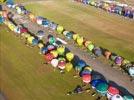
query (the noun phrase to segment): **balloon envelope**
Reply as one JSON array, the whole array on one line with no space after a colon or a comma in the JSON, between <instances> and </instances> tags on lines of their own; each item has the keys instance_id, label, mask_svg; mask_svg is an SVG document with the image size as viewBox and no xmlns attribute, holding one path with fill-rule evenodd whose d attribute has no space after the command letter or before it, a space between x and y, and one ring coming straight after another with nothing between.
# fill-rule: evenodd
<instances>
[{"instance_id":1,"label":"balloon envelope","mask_svg":"<svg viewBox=\"0 0 134 100\"><path fill-rule=\"evenodd\" d=\"M58 48L57 46L57 51L59 55L63 55L65 51L65 47L63 46L59 46Z\"/></svg>"},{"instance_id":2,"label":"balloon envelope","mask_svg":"<svg viewBox=\"0 0 134 100\"><path fill-rule=\"evenodd\" d=\"M108 84L105 82L100 82L102 83L98 83L96 86L96 90L103 95L106 95L108 88Z\"/></svg>"},{"instance_id":3,"label":"balloon envelope","mask_svg":"<svg viewBox=\"0 0 134 100\"><path fill-rule=\"evenodd\" d=\"M55 69L58 65L58 59L52 59L51 62L51 64Z\"/></svg>"},{"instance_id":4,"label":"balloon envelope","mask_svg":"<svg viewBox=\"0 0 134 100\"><path fill-rule=\"evenodd\" d=\"M48 53L44 55L45 60L49 63L54 57L51 53Z\"/></svg>"},{"instance_id":5,"label":"balloon envelope","mask_svg":"<svg viewBox=\"0 0 134 100\"><path fill-rule=\"evenodd\" d=\"M130 95L125 95L124 97L123 95L123 100L134 100L134 98Z\"/></svg>"},{"instance_id":6,"label":"balloon envelope","mask_svg":"<svg viewBox=\"0 0 134 100\"><path fill-rule=\"evenodd\" d=\"M77 40L77 44L80 46L84 45L83 44L83 40L84 42L83 37L78 37Z\"/></svg>"},{"instance_id":7,"label":"balloon envelope","mask_svg":"<svg viewBox=\"0 0 134 100\"><path fill-rule=\"evenodd\" d=\"M66 62L64 60L60 60L58 64L58 67L63 70L64 69L65 69Z\"/></svg>"},{"instance_id":8,"label":"balloon envelope","mask_svg":"<svg viewBox=\"0 0 134 100\"><path fill-rule=\"evenodd\" d=\"M71 70L73 67L72 63L68 62L70 63L66 63L65 68L67 72L71 71Z\"/></svg>"},{"instance_id":9,"label":"balloon envelope","mask_svg":"<svg viewBox=\"0 0 134 100\"><path fill-rule=\"evenodd\" d=\"M68 61L69 61L73 60L74 56L74 54L70 52L66 54L66 57Z\"/></svg>"},{"instance_id":10,"label":"balloon envelope","mask_svg":"<svg viewBox=\"0 0 134 100\"><path fill-rule=\"evenodd\" d=\"M88 75L83 75L82 78L83 82L87 84L91 82L91 75L90 74Z\"/></svg>"},{"instance_id":11,"label":"balloon envelope","mask_svg":"<svg viewBox=\"0 0 134 100\"><path fill-rule=\"evenodd\" d=\"M94 49L94 45L93 44L89 44L87 48L88 48L89 51L92 51Z\"/></svg>"},{"instance_id":12,"label":"balloon envelope","mask_svg":"<svg viewBox=\"0 0 134 100\"><path fill-rule=\"evenodd\" d=\"M130 76L134 77L134 67L130 67L128 70Z\"/></svg>"},{"instance_id":13,"label":"balloon envelope","mask_svg":"<svg viewBox=\"0 0 134 100\"><path fill-rule=\"evenodd\" d=\"M63 26L59 25L57 27L57 32L61 34L62 33L64 29Z\"/></svg>"},{"instance_id":14,"label":"balloon envelope","mask_svg":"<svg viewBox=\"0 0 134 100\"><path fill-rule=\"evenodd\" d=\"M120 93L118 89L112 86L111 85L108 89L107 93L107 97L110 99L112 96Z\"/></svg>"},{"instance_id":15,"label":"balloon envelope","mask_svg":"<svg viewBox=\"0 0 134 100\"><path fill-rule=\"evenodd\" d=\"M123 97L121 95L117 94L113 96L112 95L111 100L123 100Z\"/></svg>"},{"instance_id":16,"label":"balloon envelope","mask_svg":"<svg viewBox=\"0 0 134 100\"><path fill-rule=\"evenodd\" d=\"M52 53L55 58L58 57L58 52L55 50L53 50L49 53Z\"/></svg>"},{"instance_id":17,"label":"balloon envelope","mask_svg":"<svg viewBox=\"0 0 134 100\"><path fill-rule=\"evenodd\" d=\"M48 51L47 47L45 47L41 48L41 50L42 54L46 54Z\"/></svg>"},{"instance_id":18,"label":"balloon envelope","mask_svg":"<svg viewBox=\"0 0 134 100\"><path fill-rule=\"evenodd\" d=\"M101 79L95 79L91 81L92 88L96 88L97 84L101 83L105 83L105 81Z\"/></svg>"},{"instance_id":19,"label":"balloon envelope","mask_svg":"<svg viewBox=\"0 0 134 100\"><path fill-rule=\"evenodd\" d=\"M49 45L48 44L47 49L50 51L55 49L55 46L53 45Z\"/></svg>"},{"instance_id":20,"label":"balloon envelope","mask_svg":"<svg viewBox=\"0 0 134 100\"><path fill-rule=\"evenodd\" d=\"M81 71L84 66L85 68L86 64L83 60L79 60L77 63L77 66L76 64L75 69Z\"/></svg>"}]
</instances>

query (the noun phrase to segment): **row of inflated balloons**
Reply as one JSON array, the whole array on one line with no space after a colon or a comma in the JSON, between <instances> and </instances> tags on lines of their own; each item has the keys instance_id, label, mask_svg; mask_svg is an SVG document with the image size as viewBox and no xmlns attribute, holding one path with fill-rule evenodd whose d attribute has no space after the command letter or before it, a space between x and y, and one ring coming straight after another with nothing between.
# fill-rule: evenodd
<instances>
[{"instance_id":1,"label":"row of inflated balloons","mask_svg":"<svg viewBox=\"0 0 134 100\"><path fill-rule=\"evenodd\" d=\"M79 2L80 2L84 4L90 5L95 7L103 9L105 11L112 13L119 14L119 15L133 19L134 19L134 7L133 7L129 5L118 2L114 0L113 1L109 0L95 1L97 0L73 0Z\"/></svg>"},{"instance_id":2,"label":"row of inflated balloons","mask_svg":"<svg viewBox=\"0 0 134 100\"><path fill-rule=\"evenodd\" d=\"M73 53L69 52L65 54L65 47L63 46L59 46L57 47L53 45L55 42L55 40L53 36L49 37L48 39L49 45L45 46L44 45L44 44L38 42L35 37L34 37L29 34L25 33L22 35L26 40L27 38L27 42L32 45L37 45L40 49L42 54L43 52L44 56L44 57L47 62L52 64L53 67L57 67L62 70L65 69L68 71L70 71L73 67L74 65L70 62L72 61L74 57ZM87 84L91 83L92 87L96 89L97 91L103 95L106 95L107 93L107 97L112 99L113 100L123 100L123 99L123 98L120 94L119 96L118 90L119 91L118 89L112 86L109 86L108 83L100 78L96 79L93 79L91 74L92 72L92 71L91 67L86 65L86 64L83 60L79 60L77 64L75 66L75 70L79 71L80 73L81 71L80 75L82 78L83 82ZM6 21L4 22L12 31L16 32L13 30L14 29L9 27L13 26L11 27L15 26L10 22ZM124 99L125 100L133 100L133 98L132 97L127 95L123 97L128 99ZM7 24L10 23L10 25ZM36 43L35 40L36 40L37 41ZM132 99L129 99L130 98Z\"/></svg>"}]
</instances>

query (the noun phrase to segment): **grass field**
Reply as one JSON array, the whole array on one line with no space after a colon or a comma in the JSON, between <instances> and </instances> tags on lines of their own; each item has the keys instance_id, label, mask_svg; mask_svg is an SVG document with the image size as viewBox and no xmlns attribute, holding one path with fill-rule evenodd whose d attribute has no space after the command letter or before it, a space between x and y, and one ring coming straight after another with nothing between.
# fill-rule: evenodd
<instances>
[{"instance_id":1,"label":"grass field","mask_svg":"<svg viewBox=\"0 0 134 100\"><path fill-rule=\"evenodd\" d=\"M7 100L17 100L66 100L83 100L81 99L88 100L92 100L96 99L92 97L88 94L84 94L69 96L64 95L69 91L75 88L76 85L81 84L81 83L80 79L74 79L73 76L73 72L62 75L58 71L54 72L51 66L42 64L43 60L43 57L37 53L39 52L37 48L30 48L24 45L24 42L17 37L14 36L12 32L6 30L8 30L8 29L2 26L0 26L0 53L1 60L0 65L0 85L1 90L6 96Z\"/></svg>"},{"instance_id":2,"label":"grass field","mask_svg":"<svg viewBox=\"0 0 134 100\"><path fill-rule=\"evenodd\" d=\"M108 13L90 6L86 6L82 4L74 2L71 2L71 0L63 0L61 3L60 0L52 0L50 1L46 1L38 3L33 3L26 6L27 8L35 14L38 15L43 16L53 21L62 25L68 30L72 30L75 32L80 34L88 39L93 41L94 42L98 45L102 47L106 48L122 56L129 59L129 60L134 61L134 43L133 39L134 35L134 30L133 25L134 27L134 21L132 20L126 19L123 17L112 14L106 14Z\"/></svg>"}]
</instances>

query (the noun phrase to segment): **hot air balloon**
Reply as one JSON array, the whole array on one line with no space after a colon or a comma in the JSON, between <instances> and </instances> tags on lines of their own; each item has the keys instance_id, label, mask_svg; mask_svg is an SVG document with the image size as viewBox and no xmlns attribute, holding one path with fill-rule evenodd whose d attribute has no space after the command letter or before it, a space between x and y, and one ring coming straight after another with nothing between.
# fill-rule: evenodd
<instances>
[{"instance_id":1,"label":"hot air balloon","mask_svg":"<svg viewBox=\"0 0 134 100\"><path fill-rule=\"evenodd\" d=\"M40 25L42 25L42 20L43 22L44 18L40 16L39 16L37 17L36 18L36 23Z\"/></svg>"},{"instance_id":2,"label":"hot air balloon","mask_svg":"<svg viewBox=\"0 0 134 100\"><path fill-rule=\"evenodd\" d=\"M72 39L73 37L73 32L68 32L66 35L67 39Z\"/></svg>"},{"instance_id":3,"label":"hot air balloon","mask_svg":"<svg viewBox=\"0 0 134 100\"><path fill-rule=\"evenodd\" d=\"M63 32L64 28L63 26L59 25L57 27L57 32L60 34Z\"/></svg>"},{"instance_id":4,"label":"hot air balloon","mask_svg":"<svg viewBox=\"0 0 134 100\"><path fill-rule=\"evenodd\" d=\"M43 48L44 46L44 44L43 43L39 43L38 45L39 49Z\"/></svg>"},{"instance_id":5,"label":"hot air balloon","mask_svg":"<svg viewBox=\"0 0 134 100\"><path fill-rule=\"evenodd\" d=\"M57 26L57 24L53 22L50 24L50 28L53 30L56 30Z\"/></svg>"},{"instance_id":6,"label":"hot air balloon","mask_svg":"<svg viewBox=\"0 0 134 100\"><path fill-rule=\"evenodd\" d=\"M32 36L31 36L27 38L27 42L30 44L32 44L32 42L35 38Z\"/></svg>"},{"instance_id":7,"label":"hot air balloon","mask_svg":"<svg viewBox=\"0 0 134 100\"><path fill-rule=\"evenodd\" d=\"M50 22L49 20L45 19L42 21L42 24L44 27L48 27Z\"/></svg>"},{"instance_id":8,"label":"hot air balloon","mask_svg":"<svg viewBox=\"0 0 134 100\"><path fill-rule=\"evenodd\" d=\"M64 60L59 60L58 67L58 68L62 70L65 69L66 61Z\"/></svg>"},{"instance_id":9,"label":"hot air balloon","mask_svg":"<svg viewBox=\"0 0 134 100\"><path fill-rule=\"evenodd\" d=\"M130 95L124 95L123 98L123 100L134 100L134 98Z\"/></svg>"},{"instance_id":10,"label":"hot air balloon","mask_svg":"<svg viewBox=\"0 0 134 100\"><path fill-rule=\"evenodd\" d=\"M66 57L68 61L72 61L74 57L74 54L70 52L68 53L66 53Z\"/></svg>"},{"instance_id":11,"label":"hot air balloon","mask_svg":"<svg viewBox=\"0 0 134 100\"><path fill-rule=\"evenodd\" d=\"M101 95L105 96L107 92L108 88L108 84L105 82L100 82L102 83L98 83L96 86L96 87L97 93L98 91Z\"/></svg>"},{"instance_id":12,"label":"hot air balloon","mask_svg":"<svg viewBox=\"0 0 134 100\"><path fill-rule=\"evenodd\" d=\"M49 39L48 40L49 44L54 44L56 41L55 37L51 36L47 38Z\"/></svg>"},{"instance_id":13,"label":"hot air balloon","mask_svg":"<svg viewBox=\"0 0 134 100\"><path fill-rule=\"evenodd\" d=\"M49 52L52 53L55 58L59 57L58 56L58 54L57 50L53 50Z\"/></svg>"},{"instance_id":14,"label":"hot air balloon","mask_svg":"<svg viewBox=\"0 0 134 100\"><path fill-rule=\"evenodd\" d=\"M72 63L68 62L70 63L66 63L65 68L67 72L71 71L71 70L73 67Z\"/></svg>"},{"instance_id":15,"label":"hot air balloon","mask_svg":"<svg viewBox=\"0 0 134 100\"><path fill-rule=\"evenodd\" d=\"M106 50L104 53L104 56L107 58L105 59L109 59L112 53L110 51Z\"/></svg>"},{"instance_id":16,"label":"hot air balloon","mask_svg":"<svg viewBox=\"0 0 134 100\"><path fill-rule=\"evenodd\" d=\"M48 51L47 47L42 47L41 49L41 53L44 54L48 53Z\"/></svg>"},{"instance_id":17,"label":"hot air balloon","mask_svg":"<svg viewBox=\"0 0 134 100\"><path fill-rule=\"evenodd\" d=\"M93 89L96 88L97 84L101 83L105 83L107 81L100 79L94 79L94 81L92 77L91 85ZM92 76L94 76L93 74Z\"/></svg>"},{"instance_id":18,"label":"hot air balloon","mask_svg":"<svg viewBox=\"0 0 134 100\"><path fill-rule=\"evenodd\" d=\"M44 57L48 64L49 63L50 63L53 58L54 60L54 58L53 54L49 53L48 53L44 55Z\"/></svg>"},{"instance_id":19,"label":"hot air balloon","mask_svg":"<svg viewBox=\"0 0 134 100\"><path fill-rule=\"evenodd\" d=\"M89 84L91 81L91 75L89 74L85 75L82 76L83 83Z\"/></svg>"},{"instance_id":20,"label":"hot air balloon","mask_svg":"<svg viewBox=\"0 0 134 100\"><path fill-rule=\"evenodd\" d=\"M94 43L93 45L92 43L87 46L87 47L89 51L92 51L94 48Z\"/></svg>"},{"instance_id":21,"label":"hot air balloon","mask_svg":"<svg viewBox=\"0 0 134 100\"><path fill-rule=\"evenodd\" d=\"M110 58L112 61L116 61L115 60L117 56L116 54L111 54Z\"/></svg>"},{"instance_id":22,"label":"hot air balloon","mask_svg":"<svg viewBox=\"0 0 134 100\"><path fill-rule=\"evenodd\" d=\"M47 48L50 52L51 51L55 49L55 46L53 45L48 45Z\"/></svg>"},{"instance_id":23,"label":"hot air balloon","mask_svg":"<svg viewBox=\"0 0 134 100\"><path fill-rule=\"evenodd\" d=\"M118 64L116 65L121 66L123 58L119 56L118 55L115 59L115 64Z\"/></svg>"},{"instance_id":24,"label":"hot air balloon","mask_svg":"<svg viewBox=\"0 0 134 100\"><path fill-rule=\"evenodd\" d=\"M51 64L55 69L58 65L58 61L59 63L58 59L52 59L51 62Z\"/></svg>"},{"instance_id":25,"label":"hot air balloon","mask_svg":"<svg viewBox=\"0 0 134 100\"><path fill-rule=\"evenodd\" d=\"M38 41L39 43L38 39L34 38L32 41L32 44L33 46L38 45Z\"/></svg>"},{"instance_id":26,"label":"hot air balloon","mask_svg":"<svg viewBox=\"0 0 134 100\"><path fill-rule=\"evenodd\" d=\"M36 22L36 17L31 13L30 12L29 17L32 22Z\"/></svg>"},{"instance_id":27,"label":"hot air balloon","mask_svg":"<svg viewBox=\"0 0 134 100\"><path fill-rule=\"evenodd\" d=\"M83 60L79 60L76 65L75 68L76 71L80 72L83 68L84 66L85 68L86 64Z\"/></svg>"},{"instance_id":28,"label":"hot air balloon","mask_svg":"<svg viewBox=\"0 0 134 100\"><path fill-rule=\"evenodd\" d=\"M111 100L123 100L123 97L121 95L117 94L113 96L112 95Z\"/></svg>"},{"instance_id":29,"label":"hot air balloon","mask_svg":"<svg viewBox=\"0 0 134 100\"><path fill-rule=\"evenodd\" d=\"M60 45L60 46L57 47L57 51L59 55L64 55L65 51L65 46Z\"/></svg>"},{"instance_id":30,"label":"hot air balloon","mask_svg":"<svg viewBox=\"0 0 134 100\"><path fill-rule=\"evenodd\" d=\"M45 34L46 33L41 30L39 30L36 34L36 36L40 39L38 40L42 40L45 35Z\"/></svg>"},{"instance_id":31,"label":"hot air balloon","mask_svg":"<svg viewBox=\"0 0 134 100\"><path fill-rule=\"evenodd\" d=\"M65 31L67 30L63 31L63 35L66 36L67 34L68 32L69 34L69 31Z\"/></svg>"},{"instance_id":32,"label":"hot air balloon","mask_svg":"<svg viewBox=\"0 0 134 100\"><path fill-rule=\"evenodd\" d=\"M83 45L83 41L84 41L83 37L78 37L77 39L77 43L80 47L81 46Z\"/></svg>"},{"instance_id":33,"label":"hot air balloon","mask_svg":"<svg viewBox=\"0 0 134 100\"><path fill-rule=\"evenodd\" d=\"M78 34L73 34L73 40L75 40L76 41L79 36Z\"/></svg>"},{"instance_id":34,"label":"hot air balloon","mask_svg":"<svg viewBox=\"0 0 134 100\"><path fill-rule=\"evenodd\" d=\"M134 77L134 67L130 67L128 70L130 76Z\"/></svg>"},{"instance_id":35,"label":"hot air balloon","mask_svg":"<svg viewBox=\"0 0 134 100\"><path fill-rule=\"evenodd\" d=\"M109 100L112 96L120 93L118 89L116 87L110 86L109 87L107 91L107 97Z\"/></svg>"},{"instance_id":36,"label":"hot air balloon","mask_svg":"<svg viewBox=\"0 0 134 100\"><path fill-rule=\"evenodd\" d=\"M95 47L93 50L94 54L97 56L101 56L102 55L102 51L100 47Z\"/></svg>"},{"instance_id":37,"label":"hot air balloon","mask_svg":"<svg viewBox=\"0 0 134 100\"><path fill-rule=\"evenodd\" d=\"M92 44L92 41L90 41L86 40L85 42L84 40L84 46L87 48L89 44Z\"/></svg>"},{"instance_id":38,"label":"hot air balloon","mask_svg":"<svg viewBox=\"0 0 134 100\"><path fill-rule=\"evenodd\" d=\"M122 64L123 66L129 64L131 62L129 60L125 59L123 59Z\"/></svg>"}]
</instances>

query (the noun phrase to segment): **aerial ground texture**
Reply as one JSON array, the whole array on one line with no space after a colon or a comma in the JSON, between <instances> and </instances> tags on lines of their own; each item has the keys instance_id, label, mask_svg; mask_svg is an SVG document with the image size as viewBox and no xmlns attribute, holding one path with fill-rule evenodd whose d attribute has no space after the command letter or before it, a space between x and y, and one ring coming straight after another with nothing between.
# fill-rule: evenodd
<instances>
[{"instance_id":1,"label":"aerial ground texture","mask_svg":"<svg viewBox=\"0 0 134 100\"><path fill-rule=\"evenodd\" d=\"M86 100L90 100L88 99L95 100L91 96L87 94L77 95L71 96L69 97L65 95L66 92L72 89L77 85L81 83L80 79L74 79L72 75L73 75L73 72L62 75L57 71L55 72L54 73L50 65L47 66L42 64L43 60L42 56L38 54L38 52L37 48L32 48L26 47L22 41L18 38L13 35L13 33L8 30L5 26L1 26L0 29L0 43L1 47L0 49L1 53L0 55L2 59L1 60L1 66L0 70L1 74L1 80L2 92L4 92L6 96L9 100L14 100L14 98L17 98L17 100L44 100L44 98L47 98L47 100L52 100L53 98L56 100L66 99L67 100L75 100L75 99L79 100L83 99ZM32 11L38 15L42 15L45 17L49 18L54 21L61 24L66 27L66 29L70 30L74 30L74 31L84 35L88 38L87 35L92 40L99 44L100 40L101 42L104 46L109 43L106 43L105 45L105 41L111 41L110 44L111 49L114 48L116 53L115 44L119 45L118 42L121 43L118 41L119 37L122 45L122 47L120 51L122 55L124 49L125 51L126 49L125 53L126 57L134 59L133 57L134 53L132 49L133 49L133 44L132 40L134 29L133 31L132 25L134 25L134 22L130 20L121 18L121 17L115 15L111 15L107 14L100 10L100 11L97 10L92 7L86 6L86 7L80 4L73 4L75 3L68 1L70 2L63 1L62 3L57 0L58 1L48 1L36 3L36 5L33 3L27 3L28 5L27 7ZM90 26L86 27L87 24L94 24L93 20L95 21L97 25L100 25L96 21L98 20L102 23L106 20L110 23L108 29L110 29L110 26L113 27L112 24L113 23L116 25L120 25L121 28L122 26L122 32L125 31L129 34L124 34L124 36L120 34L115 34L114 33L116 31L120 31L117 27L117 30L113 29L114 32L112 33L115 35L110 35L111 38L112 39L107 39L110 37L108 37L111 32L102 29L102 26L101 28L89 25ZM130 85L131 91L133 91L133 87L131 83L129 82L127 83L128 78L125 74L123 79L123 76L117 76L123 80L119 80L122 84L122 82ZM109 76L108 74L118 73L118 72L117 70L108 71L107 69L107 72L104 71L108 68L101 66L99 70L104 72ZM80 16L85 14L89 19L90 17L89 23L85 24L88 19L85 21ZM76 18L72 18L73 14L72 16L68 15L73 13L72 12L69 8L72 9L74 7L78 7L74 8L76 12L74 12ZM95 20L93 16L97 16L96 11L101 12L102 15L99 17L95 17ZM93 62L95 61L91 61L90 63L97 65L99 65ZM69 45L67 46L73 50L73 51L77 49L73 48L72 49ZM124 46L126 42L131 44ZM121 48L117 46L117 52ZM79 54L81 58L88 59L86 58L85 58ZM97 59L98 64L103 65L103 63L99 63ZM97 70L99 67L95 66L94 66ZM85 13L91 12L91 14L87 14ZM124 29L125 25L128 29ZM83 13L79 16L78 13ZM92 32L94 32L94 27L96 34ZM57 7L59 6L63 7L61 8ZM58 11L56 9L62 9ZM52 8L50 11L49 7ZM105 20L105 17L109 17L107 18ZM112 21L113 19L117 21ZM101 35L99 33L102 31ZM91 32L92 33L93 34L88 34ZM130 51L131 52L127 52L127 50ZM56 7L55 9L52 7ZM121 75L122 75L120 72L119 73ZM81 9L77 10L79 8ZM44 8L46 7L47 9ZM103 37L101 38L98 37Z\"/></svg>"}]
</instances>

